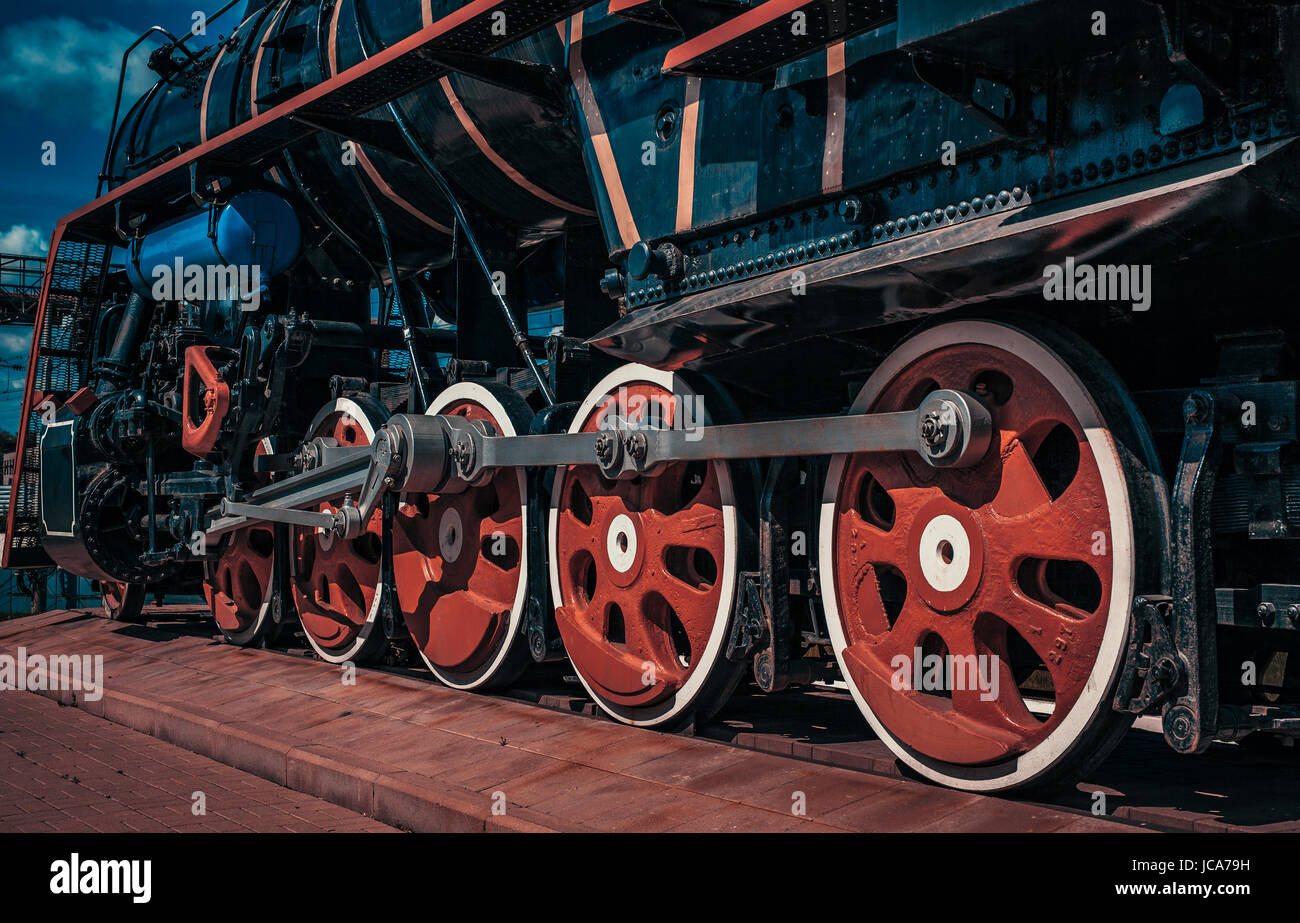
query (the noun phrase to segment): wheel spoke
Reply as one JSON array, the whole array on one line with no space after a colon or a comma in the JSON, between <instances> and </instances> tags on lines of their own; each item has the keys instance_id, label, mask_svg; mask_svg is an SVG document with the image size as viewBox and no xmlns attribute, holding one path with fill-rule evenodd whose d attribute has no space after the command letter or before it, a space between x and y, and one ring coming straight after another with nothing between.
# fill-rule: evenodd
<instances>
[{"instance_id":1,"label":"wheel spoke","mask_svg":"<svg viewBox=\"0 0 1300 923\"><path fill-rule=\"evenodd\" d=\"M725 551L725 525L720 511L695 507L673 515L666 515L650 508L641 514L647 557L659 561L671 548L699 549L710 553L716 560L722 557Z\"/></svg>"},{"instance_id":2,"label":"wheel spoke","mask_svg":"<svg viewBox=\"0 0 1300 923\"><path fill-rule=\"evenodd\" d=\"M1099 642L1104 623L1100 615L1090 616L1067 606L1057 609L1013 591L1007 596L1004 604L994 615L1012 627L1033 649L1050 675L1058 704L1067 705L1074 703L1091 673L1092 661L1089 651Z\"/></svg>"},{"instance_id":3,"label":"wheel spoke","mask_svg":"<svg viewBox=\"0 0 1300 923\"><path fill-rule=\"evenodd\" d=\"M663 604L647 596L641 599L635 611L624 615L626 639L626 650L663 673L663 678L678 680L683 672L672 645Z\"/></svg>"},{"instance_id":4,"label":"wheel spoke","mask_svg":"<svg viewBox=\"0 0 1300 923\"><path fill-rule=\"evenodd\" d=\"M720 587L705 589L691 586L668 573L657 585L657 595L661 597L676 616L684 629L692 654L703 651L712 630L714 619L709 615L717 609ZM665 624L663 633L666 638L669 627Z\"/></svg>"},{"instance_id":5,"label":"wheel spoke","mask_svg":"<svg viewBox=\"0 0 1300 923\"><path fill-rule=\"evenodd\" d=\"M1033 512L1051 503L1051 496L1021 439L1004 434L1001 456L1002 462L1001 481L997 495L992 504L993 511L1005 518L1013 518Z\"/></svg>"},{"instance_id":6,"label":"wheel spoke","mask_svg":"<svg viewBox=\"0 0 1300 923\"><path fill-rule=\"evenodd\" d=\"M972 622L950 623L942 633L952 659L949 672L954 713L960 719L971 723L973 733L982 738L1007 733L1019 740L1038 733L1042 726L1028 710L1019 692L1006 655L977 640Z\"/></svg>"}]
</instances>

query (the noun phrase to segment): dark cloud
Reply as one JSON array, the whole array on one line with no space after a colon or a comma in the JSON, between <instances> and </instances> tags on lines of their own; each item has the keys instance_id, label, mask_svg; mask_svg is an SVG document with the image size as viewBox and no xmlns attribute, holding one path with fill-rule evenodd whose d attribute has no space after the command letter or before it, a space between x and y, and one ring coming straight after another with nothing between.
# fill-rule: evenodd
<instances>
[{"instance_id":1,"label":"dark cloud","mask_svg":"<svg viewBox=\"0 0 1300 923\"><path fill-rule=\"evenodd\" d=\"M87 22L66 16L19 21L0 29L0 97L19 107L41 112L45 117L105 129L112 112L122 54L138 35L123 25L106 20ZM146 65L148 50L143 48L132 59L123 98L124 108L145 92L155 80Z\"/></svg>"}]
</instances>

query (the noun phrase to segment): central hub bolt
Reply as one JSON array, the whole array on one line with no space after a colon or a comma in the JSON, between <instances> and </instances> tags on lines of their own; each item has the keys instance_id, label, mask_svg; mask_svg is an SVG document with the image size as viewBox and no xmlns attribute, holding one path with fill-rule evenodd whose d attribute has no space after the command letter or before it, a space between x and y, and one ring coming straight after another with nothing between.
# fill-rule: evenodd
<instances>
[{"instance_id":1,"label":"central hub bolt","mask_svg":"<svg viewBox=\"0 0 1300 923\"><path fill-rule=\"evenodd\" d=\"M439 549L445 562L449 564L455 563L460 556L464 546L464 531L462 519L458 510L454 507L450 507L444 512L439 525Z\"/></svg>"},{"instance_id":2,"label":"central hub bolt","mask_svg":"<svg viewBox=\"0 0 1300 923\"><path fill-rule=\"evenodd\" d=\"M985 551L983 534L977 521L967 510L943 497L929 503L919 511L910 528L908 557L912 563L911 571L918 576L914 581L909 577L909 591L913 585L922 601L937 613L955 613L968 604L983 581Z\"/></svg>"}]
</instances>

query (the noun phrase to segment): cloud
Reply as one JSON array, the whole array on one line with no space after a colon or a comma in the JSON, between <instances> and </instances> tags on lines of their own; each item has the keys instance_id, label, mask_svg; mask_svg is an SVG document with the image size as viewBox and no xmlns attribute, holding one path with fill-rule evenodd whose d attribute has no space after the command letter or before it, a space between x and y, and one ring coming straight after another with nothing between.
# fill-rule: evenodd
<instances>
[{"instance_id":1,"label":"cloud","mask_svg":"<svg viewBox=\"0 0 1300 923\"><path fill-rule=\"evenodd\" d=\"M138 36L121 24L105 20L89 23L66 16L17 22L0 30L0 96L9 102L72 123L89 123L92 127L106 129L113 107L122 54ZM131 103L146 91L156 80L145 64L153 44L148 42L133 54L123 93L123 114Z\"/></svg>"},{"instance_id":2,"label":"cloud","mask_svg":"<svg viewBox=\"0 0 1300 923\"><path fill-rule=\"evenodd\" d=\"M26 358L30 350L31 334L30 329L25 333L0 332L0 359L10 360L16 358Z\"/></svg>"},{"instance_id":3,"label":"cloud","mask_svg":"<svg viewBox=\"0 0 1300 923\"><path fill-rule=\"evenodd\" d=\"M8 254L37 256L47 254L49 242L38 230L24 225L16 224L11 226L9 230L0 235L0 253Z\"/></svg>"}]
</instances>

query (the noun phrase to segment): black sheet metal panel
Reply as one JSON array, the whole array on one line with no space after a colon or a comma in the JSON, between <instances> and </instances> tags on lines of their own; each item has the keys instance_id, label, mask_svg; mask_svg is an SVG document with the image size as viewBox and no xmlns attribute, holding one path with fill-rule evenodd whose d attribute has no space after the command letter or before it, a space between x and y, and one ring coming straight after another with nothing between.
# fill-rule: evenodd
<instances>
[{"instance_id":1,"label":"black sheet metal panel","mask_svg":"<svg viewBox=\"0 0 1300 923\"><path fill-rule=\"evenodd\" d=\"M1300 206L1300 148L1293 140L1260 147L1257 164L1246 166L1237 155L1187 165L1111 187L1041 204L1032 203L970 222L806 265L807 297L792 297L789 274L781 273L743 281L632 313L588 341L595 347L632 361L676 368L708 369L744 350L789 348L814 337L832 336L916 318L970 304L1031 294L1042 289L1045 268L1073 256L1080 262L1129 262L1135 252L1147 263L1181 264L1180 271L1195 272L1197 255L1209 257L1229 239L1235 246L1250 247L1295 237Z\"/></svg>"},{"instance_id":2,"label":"black sheet metal panel","mask_svg":"<svg viewBox=\"0 0 1300 923\"><path fill-rule=\"evenodd\" d=\"M74 452L75 420L69 419L46 425L40 436L41 477L40 492L40 515L43 539L48 548L50 536L72 536L76 528L76 502L78 498Z\"/></svg>"}]
</instances>

